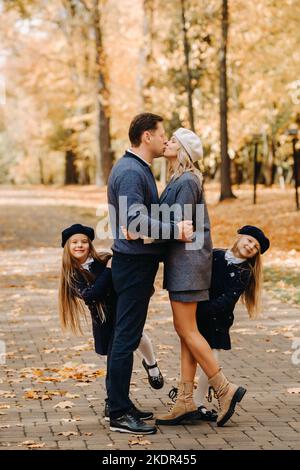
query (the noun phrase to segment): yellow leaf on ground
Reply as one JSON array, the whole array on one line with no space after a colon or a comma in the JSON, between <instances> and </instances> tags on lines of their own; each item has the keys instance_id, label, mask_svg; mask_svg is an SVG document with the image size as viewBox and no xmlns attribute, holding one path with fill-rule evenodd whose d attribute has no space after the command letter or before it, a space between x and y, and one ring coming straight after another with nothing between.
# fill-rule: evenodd
<instances>
[{"instance_id":1,"label":"yellow leaf on ground","mask_svg":"<svg viewBox=\"0 0 300 470\"><path fill-rule=\"evenodd\" d=\"M80 395L76 394L72 394L68 392L65 394L66 399L67 398L73 399L76 398L80 398Z\"/></svg>"},{"instance_id":2,"label":"yellow leaf on ground","mask_svg":"<svg viewBox=\"0 0 300 470\"><path fill-rule=\"evenodd\" d=\"M134 445L140 445L142 446L151 445L151 442L148 440L140 439L142 440L131 440L129 441L129 445L133 446Z\"/></svg>"},{"instance_id":3,"label":"yellow leaf on ground","mask_svg":"<svg viewBox=\"0 0 300 470\"><path fill-rule=\"evenodd\" d=\"M0 397L7 398L15 398L16 396L15 394L10 391L2 390L0 390Z\"/></svg>"},{"instance_id":4,"label":"yellow leaf on ground","mask_svg":"<svg viewBox=\"0 0 300 470\"><path fill-rule=\"evenodd\" d=\"M24 441L18 446L27 446L29 448L41 448L45 446L45 443L38 443L32 440L26 440L28 441Z\"/></svg>"}]
</instances>

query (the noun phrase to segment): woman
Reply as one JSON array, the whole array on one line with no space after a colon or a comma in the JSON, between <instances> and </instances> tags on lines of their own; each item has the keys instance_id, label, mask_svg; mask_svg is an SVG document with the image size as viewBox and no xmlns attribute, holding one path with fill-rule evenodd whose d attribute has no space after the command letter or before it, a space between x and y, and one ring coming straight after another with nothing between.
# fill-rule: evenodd
<instances>
[{"instance_id":1,"label":"woman","mask_svg":"<svg viewBox=\"0 0 300 470\"><path fill-rule=\"evenodd\" d=\"M209 345L197 329L196 314L198 302L209 300L209 289L211 276L212 254L212 246L210 234L210 225L203 192L201 172L193 164L203 156L202 144L200 139L194 132L180 127L167 144L163 156L168 160L172 173L172 177L160 198L160 204L166 204L170 207L176 203L182 210L176 210L174 217L176 221L192 218L197 241L189 245L176 240L168 242L164 262L164 288L168 289L173 315L174 327L180 339L181 345L181 378L177 400L175 404L167 414L157 417L156 424L163 425L175 425L191 418L197 418L198 410L193 398L194 379L198 363L209 379L209 385L215 390L215 395L219 402L220 411L217 425L223 426L233 414L237 402L241 401L246 391L244 388L228 382L217 362ZM189 205L189 214L184 214L184 205Z\"/></svg>"}]
</instances>

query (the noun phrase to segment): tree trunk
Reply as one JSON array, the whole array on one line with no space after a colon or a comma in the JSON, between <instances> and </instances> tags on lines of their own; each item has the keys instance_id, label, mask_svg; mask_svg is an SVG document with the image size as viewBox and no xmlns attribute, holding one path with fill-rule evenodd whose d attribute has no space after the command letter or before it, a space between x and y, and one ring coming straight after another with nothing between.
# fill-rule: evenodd
<instances>
[{"instance_id":1,"label":"tree trunk","mask_svg":"<svg viewBox=\"0 0 300 470\"><path fill-rule=\"evenodd\" d=\"M102 40L102 34L100 22L100 9L99 0L94 0L93 5L93 24L95 35L97 81L96 102L96 130L97 140L96 163L96 185L101 186L106 185L113 162L113 157L111 149L110 129L109 108L108 100L109 96L108 90L106 86L104 70L105 64Z\"/></svg>"},{"instance_id":2,"label":"tree trunk","mask_svg":"<svg viewBox=\"0 0 300 470\"><path fill-rule=\"evenodd\" d=\"M77 174L75 164L75 155L72 149L70 149L66 151L65 158L65 183L66 185L71 184L77 184L78 180L77 178Z\"/></svg>"},{"instance_id":3,"label":"tree trunk","mask_svg":"<svg viewBox=\"0 0 300 470\"><path fill-rule=\"evenodd\" d=\"M220 129L221 151L221 191L220 200L231 198L236 198L231 189L230 160L228 153L228 127L227 123L228 103L227 76L227 46L229 22L228 15L228 0L222 0L222 33L221 38L220 61Z\"/></svg>"},{"instance_id":4,"label":"tree trunk","mask_svg":"<svg viewBox=\"0 0 300 470\"><path fill-rule=\"evenodd\" d=\"M186 70L186 88L188 100L188 105L189 121L191 129L195 132L194 116L193 99L193 95L192 78L190 66L190 47L188 38L187 34L186 17L186 7L185 0L181 0L181 8L182 28L184 47L185 64Z\"/></svg>"},{"instance_id":5,"label":"tree trunk","mask_svg":"<svg viewBox=\"0 0 300 470\"><path fill-rule=\"evenodd\" d=\"M153 0L143 0L143 41L140 48L139 59L138 86L140 101L140 110L152 111L152 98L150 89L154 81L153 78L153 54L154 32L154 4Z\"/></svg>"},{"instance_id":6,"label":"tree trunk","mask_svg":"<svg viewBox=\"0 0 300 470\"><path fill-rule=\"evenodd\" d=\"M43 165L43 161L41 156L39 156L38 159L39 168L40 178L40 183L44 185L45 184L44 173Z\"/></svg>"}]
</instances>

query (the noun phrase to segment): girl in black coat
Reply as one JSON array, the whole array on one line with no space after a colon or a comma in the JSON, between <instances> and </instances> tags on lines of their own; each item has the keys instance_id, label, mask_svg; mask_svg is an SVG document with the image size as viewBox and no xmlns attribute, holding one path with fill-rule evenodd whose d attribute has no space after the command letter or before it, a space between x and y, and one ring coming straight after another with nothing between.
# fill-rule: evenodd
<instances>
[{"instance_id":1,"label":"girl in black coat","mask_svg":"<svg viewBox=\"0 0 300 470\"><path fill-rule=\"evenodd\" d=\"M107 364L109 364L110 355L114 331L114 326L116 302L116 295L113 288L111 272L111 253L97 253L92 243L94 236L94 231L91 227L87 227L80 224L76 224L69 227L62 232L62 241L63 253L59 295L59 309L61 324L64 330L70 329L75 334L82 334L81 319L86 317L86 305L88 308L91 316L95 350L100 355L107 355ZM157 365L151 342L148 336L143 333L138 349L143 357L142 363L148 374L149 383L153 388L160 389L163 385L163 378ZM106 387L108 383L108 374L106 374Z\"/></svg>"},{"instance_id":2,"label":"girl in black coat","mask_svg":"<svg viewBox=\"0 0 300 470\"><path fill-rule=\"evenodd\" d=\"M234 321L234 307L241 296L247 308L250 318L254 318L260 309L260 298L262 283L262 269L261 256L269 247L270 243L268 239L259 228L252 226L244 226L238 232L238 237L231 249L213 249L213 266L210 293L210 300L198 303L197 312L197 322L198 328L213 350L216 360L221 349L226 350L231 349L231 344L229 331ZM205 420L212 421L216 420L216 414L206 409L203 404L208 388L208 380L201 368L195 399L197 403L199 412L199 418Z\"/></svg>"}]
</instances>

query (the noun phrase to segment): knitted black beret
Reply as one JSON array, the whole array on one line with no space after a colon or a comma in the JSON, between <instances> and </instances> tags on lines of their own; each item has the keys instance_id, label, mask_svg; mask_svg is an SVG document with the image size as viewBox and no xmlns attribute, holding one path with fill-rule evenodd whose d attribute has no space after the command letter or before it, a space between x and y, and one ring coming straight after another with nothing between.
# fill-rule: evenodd
<instances>
[{"instance_id":1,"label":"knitted black beret","mask_svg":"<svg viewBox=\"0 0 300 470\"><path fill-rule=\"evenodd\" d=\"M262 230L257 227L249 225L245 225L236 232L242 235L249 235L256 239L259 242L261 254L262 254L267 251L270 245L270 241L269 240L265 235Z\"/></svg>"},{"instance_id":2,"label":"knitted black beret","mask_svg":"<svg viewBox=\"0 0 300 470\"><path fill-rule=\"evenodd\" d=\"M72 235L79 234L83 234L87 236L91 241L93 241L95 237L94 229L90 227L81 225L82 224L75 224L69 227L68 227L62 231L62 241L61 246L64 247L67 241Z\"/></svg>"}]
</instances>

